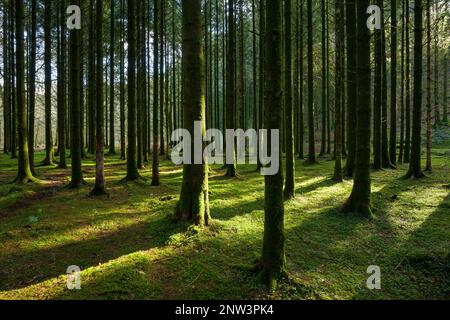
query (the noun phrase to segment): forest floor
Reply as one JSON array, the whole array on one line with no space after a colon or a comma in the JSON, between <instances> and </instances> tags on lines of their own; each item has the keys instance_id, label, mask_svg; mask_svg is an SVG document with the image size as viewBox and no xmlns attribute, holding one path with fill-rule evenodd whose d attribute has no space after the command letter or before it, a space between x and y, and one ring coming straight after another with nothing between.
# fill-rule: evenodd
<instances>
[{"instance_id":1,"label":"forest floor","mask_svg":"<svg viewBox=\"0 0 450 320\"><path fill-rule=\"evenodd\" d=\"M46 187L9 185L16 173L16 162L2 154L0 159L0 299L444 299L450 296L450 133L448 128L439 131L433 151L434 172L423 180L401 180L407 169L407 165L400 165L397 170L373 172L373 202L375 219L369 221L354 214L341 214L338 210L350 193L352 181L336 184L330 180L334 163L323 158L318 165L305 166L301 161L297 161L297 197L286 203L286 231L287 263L290 279L269 295L249 270L260 255L263 235L264 181L252 165L239 167L240 177L230 181L219 168L213 168L210 180L212 226L205 230L198 230L179 223L174 223L168 218L173 212L181 185L182 169L166 161L161 166L161 187L156 188L143 184L119 184L127 167L117 157L107 158L107 177L109 197L91 198L87 196L92 186L95 167L93 160L86 161L83 168L88 185L75 192L64 187L69 181L70 171L46 167L37 169L39 177L54 182ZM366 288L367 270L371 264L381 267L381 290L370 291ZM68 291L66 271L71 264L81 267L81 290ZM150 179L150 166L141 174Z\"/></svg>"}]
</instances>

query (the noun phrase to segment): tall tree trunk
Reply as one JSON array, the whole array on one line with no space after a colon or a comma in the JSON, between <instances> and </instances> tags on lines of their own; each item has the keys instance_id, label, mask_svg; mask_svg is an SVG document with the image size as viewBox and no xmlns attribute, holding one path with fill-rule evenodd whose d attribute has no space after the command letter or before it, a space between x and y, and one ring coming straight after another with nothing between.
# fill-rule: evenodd
<instances>
[{"instance_id":1,"label":"tall tree trunk","mask_svg":"<svg viewBox=\"0 0 450 320\"><path fill-rule=\"evenodd\" d=\"M211 109L210 111L209 86L210 79L209 76L209 49L210 45L209 40L209 25L210 17L208 16L208 12L209 8L208 5L210 1L203 1L203 24L204 34L203 38L204 44L204 56L205 54L204 63L205 88L206 118L206 124L207 130L211 128L210 117Z\"/></svg>"},{"instance_id":2,"label":"tall tree trunk","mask_svg":"<svg viewBox=\"0 0 450 320\"><path fill-rule=\"evenodd\" d=\"M382 107L381 120L382 118L381 127L381 150L382 168L395 169L390 160L389 149L388 119L388 101L387 78L387 67L386 44L386 39L385 24L382 31ZM383 13L381 18L384 19Z\"/></svg>"},{"instance_id":3,"label":"tall tree trunk","mask_svg":"<svg viewBox=\"0 0 450 320\"><path fill-rule=\"evenodd\" d=\"M357 100L358 84L356 80L357 71L356 66L356 53L357 49L356 26L356 0L346 0L346 29L347 35L346 39L347 43L347 101L346 105L347 111L347 143L348 155L345 170L345 176L349 178L353 178L355 166L356 148L356 140Z\"/></svg>"},{"instance_id":4,"label":"tall tree trunk","mask_svg":"<svg viewBox=\"0 0 450 320\"><path fill-rule=\"evenodd\" d=\"M258 104L257 79L258 81L257 74L257 43L256 16L257 12L256 11L256 0L252 0L252 58L252 82L253 80L252 87L252 103L253 123L252 128L258 130Z\"/></svg>"},{"instance_id":5,"label":"tall tree trunk","mask_svg":"<svg viewBox=\"0 0 450 320\"><path fill-rule=\"evenodd\" d=\"M449 75L448 66L448 49L446 49L446 52L443 59L443 67L444 73L443 71L444 76L443 85L443 96L442 94L443 100L443 121L445 125L448 125L448 73Z\"/></svg>"},{"instance_id":6,"label":"tall tree trunk","mask_svg":"<svg viewBox=\"0 0 450 320\"><path fill-rule=\"evenodd\" d=\"M265 10L265 0L259 0L259 32L260 36L259 41L259 113L259 118L258 129L264 129L264 102L265 104L264 93L265 89L264 87L265 81L264 77L265 57L265 28L266 26L265 21L266 17ZM257 170L259 171L262 165L258 156L258 166Z\"/></svg>"},{"instance_id":7,"label":"tall tree trunk","mask_svg":"<svg viewBox=\"0 0 450 320\"><path fill-rule=\"evenodd\" d=\"M316 163L315 144L315 134L314 95L314 80L313 41L313 27L312 0L307 0L307 12L308 38L307 42L308 52L308 93L308 120L309 140L308 163L312 164Z\"/></svg>"},{"instance_id":8,"label":"tall tree trunk","mask_svg":"<svg viewBox=\"0 0 450 320\"><path fill-rule=\"evenodd\" d=\"M92 196L97 196L106 194L104 166L104 152L105 140L104 131L105 121L103 88L104 90L103 67L104 52L103 45L103 12L104 0L96 0L96 33L97 31L96 51L96 114L96 176L94 189L90 192Z\"/></svg>"},{"instance_id":9,"label":"tall tree trunk","mask_svg":"<svg viewBox=\"0 0 450 320\"><path fill-rule=\"evenodd\" d=\"M169 54L167 36L166 34L166 40L164 45L165 47L165 65L164 69L166 70L165 75L164 105L166 129L165 133L166 149L165 154L167 160L170 160L170 135L172 131L172 125L171 121L172 115L172 107L170 101L170 93L169 89L170 75ZM211 104L212 107L212 101Z\"/></svg>"},{"instance_id":10,"label":"tall tree trunk","mask_svg":"<svg viewBox=\"0 0 450 320\"><path fill-rule=\"evenodd\" d=\"M295 197L295 177L294 132L292 94L292 57L291 28L292 24L291 13L292 5L291 0L285 0L284 15L285 28L284 33L284 43L285 47L284 52L285 79L284 83L285 87L284 92L285 114L286 160L286 176L284 194L285 199L291 199Z\"/></svg>"},{"instance_id":11,"label":"tall tree trunk","mask_svg":"<svg viewBox=\"0 0 450 320\"><path fill-rule=\"evenodd\" d=\"M299 34L300 32L299 47L300 47L299 52L300 57L299 66L299 112L299 158L304 160L304 144L305 140L304 137L305 133L304 116L304 59L304 0L296 0L300 2L299 15L300 22L300 27Z\"/></svg>"},{"instance_id":12,"label":"tall tree trunk","mask_svg":"<svg viewBox=\"0 0 450 320\"><path fill-rule=\"evenodd\" d=\"M82 163L82 149L81 151L82 144L80 111L81 99L81 83L80 79L82 78L81 67L81 61L80 57L81 53L81 30L74 29L70 31L70 91L71 126L71 134L72 138L71 149L71 158L72 162L71 169L72 174L71 177L71 182L69 186L72 188L79 188L83 182ZM75 0L73 5L80 5L80 0Z\"/></svg>"},{"instance_id":13,"label":"tall tree trunk","mask_svg":"<svg viewBox=\"0 0 450 320\"><path fill-rule=\"evenodd\" d=\"M373 124L374 130L373 144L374 160L374 169L378 170L382 169L382 116L383 94L383 51L382 53L383 45L382 46L383 39L382 34L384 31L384 22L381 17L382 24L381 29L375 30L374 46L375 48L375 68L374 91L374 120ZM377 5L381 8L383 8L383 0L377 0Z\"/></svg>"},{"instance_id":14,"label":"tall tree trunk","mask_svg":"<svg viewBox=\"0 0 450 320\"><path fill-rule=\"evenodd\" d=\"M330 41L329 12L329 0L326 3L326 48L327 56L326 61L326 83L327 81L326 89L326 93L327 99L326 97L327 104L326 108L327 116L326 114L327 122L327 154L331 154L331 119L330 96Z\"/></svg>"},{"instance_id":15,"label":"tall tree trunk","mask_svg":"<svg viewBox=\"0 0 450 320\"><path fill-rule=\"evenodd\" d=\"M300 148L299 133L299 120L300 116L299 111L300 102L299 91L299 70L300 58L299 47L300 19L299 14L300 2L299 0L295 0L293 5L294 19L294 23L295 27L294 31L295 35L294 50L294 62L293 79L294 93L293 97L294 117L294 140L295 154L298 154Z\"/></svg>"},{"instance_id":16,"label":"tall tree trunk","mask_svg":"<svg viewBox=\"0 0 450 320\"><path fill-rule=\"evenodd\" d=\"M149 47L148 38L150 22L149 14L150 10L150 6L148 2L144 2L143 14L142 27L143 30L141 35L142 51L141 57L142 63L142 92L143 98L142 113L143 117L142 122L142 141L143 163L149 163L149 138L149 129L150 101L150 89L149 85L148 58Z\"/></svg>"},{"instance_id":17,"label":"tall tree trunk","mask_svg":"<svg viewBox=\"0 0 450 320\"><path fill-rule=\"evenodd\" d=\"M115 56L114 58L115 52L114 50L115 46L115 0L111 0L110 3L111 8L110 9L111 20L110 33L110 94L110 103L109 116L110 128L109 132L110 136L109 141L109 154L112 155L116 154L115 149L115 93L114 95L115 89Z\"/></svg>"},{"instance_id":18,"label":"tall tree trunk","mask_svg":"<svg viewBox=\"0 0 450 320\"><path fill-rule=\"evenodd\" d=\"M88 123L85 98L86 96L85 85L86 87L85 76L85 69L86 71L85 64L86 49L84 45L80 50L80 70L79 81L80 83L78 88L80 97L80 126L79 133L80 137L81 159L86 159L86 146L88 145L87 141L88 137L87 132L88 132L87 127ZM72 115L71 100L72 99L70 95L71 89L69 84L69 94L68 98L69 110L69 114ZM80 38L81 43L83 42L85 37L86 33L81 33ZM81 1L82 9L85 11L86 1ZM72 132L71 125L72 121L70 121L68 126L71 134ZM71 72L71 66L67 69ZM68 78L72 79L71 74ZM72 44L69 44L70 49Z\"/></svg>"},{"instance_id":19,"label":"tall tree trunk","mask_svg":"<svg viewBox=\"0 0 450 320\"><path fill-rule=\"evenodd\" d=\"M422 123L422 80L423 72L422 68L423 56L423 5L422 0L415 0L414 13L414 19L415 23L414 28L414 85L413 108L412 135L411 148L411 155L409 171L406 176L408 178L420 178L424 177L421 166L421 145Z\"/></svg>"},{"instance_id":20,"label":"tall tree trunk","mask_svg":"<svg viewBox=\"0 0 450 320\"><path fill-rule=\"evenodd\" d=\"M405 0L402 0L402 31L401 54L401 78L400 109L400 141L400 145L398 161L399 163L403 163L404 159L405 141Z\"/></svg>"},{"instance_id":21,"label":"tall tree trunk","mask_svg":"<svg viewBox=\"0 0 450 320\"><path fill-rule=\"evenodd\" d=\"M59 154L60 158L58 167L63 169L67 169L66 156L66 139L67 135L66 132L67 104L66 97L67 99L66 91L67 87L66 64L66 52L67 44L66 46L65 22L66 8L64 0L61 0L59 5L60 31L60 47L58 73L59 73L58 82L59 82L58 89L58 120L59 118L58 127L58 138Z\"/></svg>"},{"instance_id":22,"label":"tall tree trunk","mask_svg":"<svg viewBox=\"0 0 450 320\"><path fill-rule=\"evenodd\" d=\"M405 141L404 160L405 164L410 162L411 152L411 76L410 53L410 11L409 0L405 0L405 14L406 12L405 21L405 32L406 42L405 46L406 54L406 59L405 64L406 72L405 87L406 85L405 110Z\"/></svg>"},{"instance_id":23,"label":"tall tree trunk","mask_svg":"<svg viewBox=\"0 0 450 320\"><path fill-rule=\"evenodd\" d=\"M335 91L335 143L336 147L335 160L335 167L333 180L340 182L343 182L342 158L343 145L343 133L342 131L343 125L341 112L344 106L343 99L344 92L343 87L344 79L343 70L344 42L344 4L343 0L335 0L335 32L336 52Z\"/></svg>"},{"instance_id":24,"label":"tall tree trunk","mask_svg":"<svg viewBox=\"0 0 450 320\"><path fill-rule=\"evenodd\" d=\"M320 156L323 156L326 152L326 143L327 145L326 136L326 107L327 103L326 98L326 81L327 83L326 74L326 0L322 0L322 12L321 16L322 22L322 28L321 32L322 36L321 44L322 52L322 77L321 100L322 110L321 139L321 149Z\"/></svg>"},{"instance_id":25,"label":"tall tree trunk","mask_svg":"<svg viewBox=\"0 0 450 320\"><path fill-rule=\"evenodd\" d=\"M3 28L3 59L3 71L4 75L3 94L3 105L4 127L4 138L3 153L7 155L10 150L11 117L10 92L10 81L9 62L9 39L8 35L9 29L8 23L9 19L9 13L5 3L4 7L2 28Z\"/></svg>"},{"instance_id":26,"label":"tall tree trunk","mask_svg":"<svg viewBox=\"0 0 450 320\"><path fill-rule=\"evenodd\" d=\"M219 9L219 1L215 0L215 22L216 20L215 31L216 34L215 39L215 98L215 125L218 130L221 126L220 113L220 98L219 69L219 47L220 39L219 16L220 18ZM255 91L258 86L256 83L257 79L255 77ZM257 56L257 52L255 50L254 55L255 57ZM255 0L251 0L253 1L252 5L255 5ZM257 105L255 105L255 112L257 109ZM257 128L257 124L256 122L254 128ZM255 58L255 67L256 69L256 58ZM256 42L256 33L254 36ZM255 24L254 28L257 26ZM257 121L257 118L254 120ZM256 32L256 28L254 31ZM255 92L256 96L257 92Z\"/></svg>"},{"instance_id":27,"label":"tall tree trunk","mask_svg":"<svg viewBox=\"0 0 450 320\"><path fill-rule=\"evenodd\" d=\"M31 0L31 15L30 54L29 77L29 82L28 86L29 94L28 130L29 154L29 159L31 171L34 175L34 159L35 139L34 134L35 125L36 89L36 52L37 44L36 40L37 34L37 0Z\"/></svg>"},{"instance_id":28,"label":"tall tree trunk","mask_svg":"<svg viewBox=\"0 0 450 320\"><path fill-rule=\"evenodd\" d=\"M159 90L159 76L159 65L160 61L159 54L159 36L160 38L159 28L160 12L159 14L160 6L160 0L154 0L154 49L153 51L154 55L153 57L154 61L153 70L154 74L153 79L153 134L152 175L152 186L159 186L159 150L160 148L159 125L163 126L162 125L159 120L159 97L160 99Z\"/></svg>"},{"instance_id":29,"label":"tall tree trunk","mask_svg":"<svg viewBox=\"0 0 450 320\"><path fill-rule=\"evenodd\" d=\"M440 34L439 25L439 2L435 0L435 9L436 13L435 22L434 29L435 27L434 42L434 107L435 121L435 125L439 125L441 122L441 118L439 102L439 44L439 38ZM430 42L431 40L431 34L430 36ZM431 47L430 50L431 52Z\"/></svg>"},{"instance_id":30,"label":"tall tree trunk","mask_svg":"<svg viewBox=\"0 0 450 320\"><path fill-rule=\"evenodd\" d=\"M24 26L25 16L23 0L15 0L15 24L16 30L15 34L16 44L16 73L17 77L16 81L17 93L18 139L19 154L18 161L18 173L16 181L20 183L34 182L38 182L38 180L34 178L32 174L29 160L28 147L27 117L25 95L25 59L24 36Z\"/></svg>"},{"instance_id":31,"label":"tall tree trunk","mask_svg":"<svg viewBox=\"0 0 450 320\"><path fill-rule=\"evenodd\" d=\"M397 30L398 26L397 21L397 0L391 0L391 84L390 119L390 125L389 154L392 165L396 165L397 155L397 51L398 47L397 42Z\"/></svg>"},{"instance_id":32,"label":"tall tree trunk","mask_svg":"<svg viewBox=\"0 0 450 320\"><path fill-rule=\"evenodd\" d=\"M121 159L124 160L126 159L126 143L125 132L126 128L125 111L125 47L124 49L125 43L125 0L121 0L120 3L121 8L120 13L121 20L120 27L120 32L121 37L120 42L120 129L121 151Z\"/></svg>"},{"instance_id":33,"label":"tall tree trunk","mask_svg":"<svg viewBox=\"0 0 450 320\"><path fill-rule=\"evenodd\" d=\"M226 101L227 99L226 124L226 129L235 129L235 124L236 102L235 95L236 83L235 79L236 61L236 36L235 13L235 0L228 0L228 37L227 60L227 82L226 86L227 94ZM236 164L234 160L232 165L227 163L227 171L226 176L230 177L232 178L236 176Z\"/></svg>"},{"instance_id":34,"label":"tall tree trunk","mask_svg":"<svg viewBox=\"0 0 450 320\"><path fill-rule=\"evenodd\" d=\"M144 107L143 94L144 93L143 78L144 69L143 62L143 56L145 49L145 41L143 41L143 36L144 32L143 27L143 23L144 17L143 13L144 9L144 2L140 1L137 4L137 68L136 72L137 80L137 93L136 91L137 97L136 96L137 106L137 114L139 115L137 118L137 166L140 170L144 169L143 160L143 140L145 120L145 116L143 111Z\"/></svg>"},{"instance_id":35,"label":"tall tree trunk","mask_svg":"<svg viewBox=\"0 0 450 320\"><path fill-rule=\"evenodd\" d=\"M239 0L239 50L238 48L239 56L239 84L238 88L239 92L239 104L238 102L239 110L239 120L238 118L239 128L246 130L245 129L245 112L246 108L245 103L246 96L245 91L245 61L244 54L245 56L244 48L245 50L244 25L244 10L243 8L244 4L244 0Z\"/></svg>"},{"instance_id":36,"label":"tall tree trunk","mask_svg":"<svg viewBox=\"0 0 450 320\"><path fill-rule=\"evenodd\" d=\"M369 0L357 0L357 7L357 79L358 83L357 118L356 134L357 138L356 145L356 155L354 184L351 196L343 208L343 212L357 212L362 215L368 217L372 216L371 205L371 189L370 166L370 149L371 127L371 117L372 113L370 101L371 97L370 80L371 75L370 56L370 32L366 25L367 17L366 11L369 4Z\"/></svg>"},{"instance_id":37,"label":"tall tree trunk","mask_svg":"<svg viewBox=\"0 0 450 320\"><path fill-rule=\"evenodd\" d=\"M9 48L9 64L11 73L10 82L10 99L9 97L10 103L11 117L10 124L11 122L10 131L10 143L11 159L17 159L17 140L18 136L17 123L17 99L16 76L16 72L15 67L16 63L15 58L15 40L14 36L15 30L15 9L14 2L10 0L9 5L9 13L10 11L9 20L9 42L8 40Z\"/></svg>"},{"instance_id":38,"label":"tall tree trunk","mask_svg":"<svg viewBox=\"0 0 450 320\"><path fill-rule=\"evenodd\" d=\"M183 102L184 122L184 126L194 137L195 126L195 122L201 122L201 134L203 138L206 134L205 107L205 93L204 70L202 38L201 0L182 0L182 28L183 46L182 50L183 68L183 85L184 97ZM204 159L202 164L185 164L183 170L183 181L180 199L178 204L177 211L179 218L201 226L208 225L210 221L208 193L208 165ZM194 158L194 139L189 146L191 149L192 161Z\"/></svg>"},{"instance_id":39,"label":"tall tree trunk","mask_svg":"<svg viewBox=\"0 0 450 320\"><path fill-rule=\"evenodd\" d=\"M94 19L94 0L89 0L89 36L88 71L88 91L89 127L89 136L88 151L90 154L94 154L95 144L95 79L95 42Z\"/></svg>"},{"instance_id":40,"label":"tall tree trunk","mask_svg":"<svg viewBox=\"0 0 450 320\"><path fill-rule=\"evenodd\" d=\"M427 71L426 94L426 105L427 109L426 114L426 166L425 171L432 173L432 157L431 153L432 143L432 115L431 94L432 78L431 61L431 40L432 42L431 33L431 0L427 0L426 4L427 8L426 12L427 34L426 48L427 52Z\"/></svg>"},{"instance_id":41,"label":"tall tree trunk","mask_svg":"<svg viewBox=\"0 0 450 320\"><path fill-rule=\"evenodd\" d=\"M3 54L2 58L3 62L4 82L3 87L3 102L4 130L4 145L3 150L4 154L8 154L10 150L10 141L11 121L11 117L10 94L9 96L10 89L10 85L9 58L9 39L8 35L9 29L8 23L9 19L8 17L9 13L5 4L4 13L4 17L2 26L4 35L2 43L3 45Z\"/></svg>"},{"instance_id":42,"label":"tall tree trunk","mask_svg":"<svg viewBox=\"0 0 450 320\"><path fill-rule=\"evenodd\" d=\"M280 160L280 168L277 174L265 177L265 213L264 236L261 263L261 274L262 278L270 288L274 289L279 279L284 276L286 267L285 246L284 219L283 184L282 164ZM266 108L270 108L266 114L266 126L269 131L274 130L280 130L282 123L281 117L282 113L282 90L281 86L282 80L282 28L281 1L277 0L266 0L266 39L265 90ZM268 137L268 141L271 141L271 137Z\"/></svg>"},{"instance_id":43,"label":"tall tree trunk","mask_svg":"<svg viewBox=\"0 0 450 320\"><path fill-rule=\"evenodd\" d=\"M44 52L45 86L45 134L46 156L42 164L48 166L53 165L54 161L54 154L52 132L52 116L51 112L52 106L52 79L51 56L51 36L51 17L52 13L51 0L45 0L44 19Z\"/></svg>"},{"instance_id":44,"label":"tall tree trunk","mask_svg":"<svg viewBox=\"0 0 450 320\"><path fill-rule=\"evenodd\" d=\"M176 55L177 46L176 39L176 20L177 16L176 14L177 10L176 4L172 2L172 90L173 114L173 118L174 130L178 129L177 116L177 76ZM217 75L218 77L218 70ZM217 2L216 5L217 7Z\"/></svg>"},{"instance_id":45,"label":"tall tree trunk","mask_svg":"<svg viewBox=\"0 0 450 320\"><path fill-rule=\"evenodd\" d=\"M160 141L160 155L165 155L164 127L165 122L164 105L164 61L165 57L164 53L165 35L165 1L161 0L160 3L159 17L160 35L159 39L160 41L160 46L159 51L160 49L159 60L160 58L159 67L160 71L159 72L159 86L160 86L159 90L160 94L159 94L160 130L160 135L159 133Z\"/></svg>"},{"instance_id":46,"label":"tall tree trunk","mask_svg":"<svg viewBox=\"0 0 450 320\"><path fill-rule=\"evenodd\" d=\"M134 181L140 178L137 167L136 156L137 149L136 147L137 135L136 120L137 122L136 107L136 58L137 60L136 47L137 43L136 38L136 21L135 19L137 14L136 5L136 0L127 0L128 10L128 40L127 38L128 45L128 81L127 85L128 93L128 139L127 166L127 175L125 179L127 181Z\"/></svg>"}]
</instances>

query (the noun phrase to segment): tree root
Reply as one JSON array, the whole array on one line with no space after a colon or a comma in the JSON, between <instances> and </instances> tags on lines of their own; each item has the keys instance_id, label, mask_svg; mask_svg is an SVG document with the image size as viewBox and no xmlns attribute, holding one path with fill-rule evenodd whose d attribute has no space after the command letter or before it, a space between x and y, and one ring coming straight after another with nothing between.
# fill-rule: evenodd
<instances>
[{"instance_id":1,"label":"tree root","mask_svg":"<svg viewBox=\"0 0 450 320\"><path fill-rule=\"evenodd\" d=\"M83 186L87 185L87 182L83 179L79 184L75 184L72 182L69 183L66 187L66 188L71 189L78 189Z\"/></svg>"},{"instance_id":2,"label":"tree root","mask_svg":"<svg viewBox=\"0 0 450 320\"><path fill-rule=\"evenodd\" d=\"M355 204L353 199L351 196L350 199L343 205L339 211L342 213L357 213L362 216L371 219L375 218L374 217L372 209L370 205L362 203L358 204Z\"/></svg>"},{"instance_id":3,"label":"tree root","mask_svg":"<svg viewBox=\"0 0 450 320\"><path fill-rule=\"evenodd\" d=\"M109 199L109 193L108 193L103 189L96 186L95 186L93 190L90 192L89 197L96 197L107 196Z\"/></svg>"},{"instance_id":4,"label":"tree root","mask_svg":"<svg viewBox=\"0 0 450 320\"><path fill-rule=\"evenodd\" d=\"M38 185L43 185L47 184L47 182L34 177L28 177L30 176L23 177L19 177L19 176L15 178L16 179L9 184L16 184L25 185L29 183L34 183Z\"/></svg>"},{"instance_id":5,"label":"tree root","mask_svg":"<svg viewBox=\"0 0 450 320\"><path fill-rule=\"evenodd\" d=\"M426 178L426 175L422 172L421 171L419 175L415 175L415 173L411 170L409 170L407 174L400 179L402 180L417 179L421 179Z\"/></svg>"}]
</instances>

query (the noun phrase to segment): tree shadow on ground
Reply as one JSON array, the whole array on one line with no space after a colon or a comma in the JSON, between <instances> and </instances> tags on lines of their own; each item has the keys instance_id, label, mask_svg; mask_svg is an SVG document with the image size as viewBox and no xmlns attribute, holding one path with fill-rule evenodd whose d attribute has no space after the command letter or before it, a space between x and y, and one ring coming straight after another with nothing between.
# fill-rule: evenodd
<instances>
[{"instance_id":1,"label":"tree shadow on ground","mask_svg":"<svg viewBox=\"0 0 450 320\"><path fill-rule=\"evenodd\" d=\"M63 245L56 245L52 247L27 251L18 250L12 254L0 257L0 290L8 290L21 288L47 280L65 273L69 266L76 265L84 269L104 263L130 253L142 250L146 250L164 245L172 234L184 231L187 225L171 223L167 218L163 217L142 222L100 235L90 239L71 242Z\"/></svg>"},{"instance_id":2,"label":"tree shadow on ground","mask_svg":"<svg viewBox=\"0 0 450 320\"><path fill-rule=\"evenodd\" d=\"M239 255L239 248L253 241L244 237L230 243L226 243L216 237L202 235L202 237L180 247L166 247L163 257L156 257L149 252L135 253L98 270L93 274L82 275L82 291L70 291L66 289L64 280L58 281L58 286L64 289L51 298L53 299L187 299L242 299L256 298L264 292L264 287L255 276L235 265L236 260L252 263L248 253Z\"/></svg>"},{"instance_id":3,"label":"tree shadow on ground","mask_svg":"<svg viewBox=\"0 0 450 320\"><path fill-rule=\"evenodd\" d=\"M336 185L340 183L338 182L328 178L326 178L322 180L321 181L297 188L296 192L300 194L306 194L325 188L331 187Z\"/></svg>"},{"instance_id":4,"label":"tree shadow on ground","mask_svg":"<svg viewBox=\"0 0 450 320\"><path fill-rule=\"evenodd\" d=\"M450 193L435 211L410 235L406 241L390 249L392 263L385 263L381 261L380 265L382 273L382 289L372 291L364 287L354 294L354 299L379 299L383 298L402 299L414 297L416 299L447 299L450 295L450 247L448 231L450 227Z\"/></svg>"}]
</instances>

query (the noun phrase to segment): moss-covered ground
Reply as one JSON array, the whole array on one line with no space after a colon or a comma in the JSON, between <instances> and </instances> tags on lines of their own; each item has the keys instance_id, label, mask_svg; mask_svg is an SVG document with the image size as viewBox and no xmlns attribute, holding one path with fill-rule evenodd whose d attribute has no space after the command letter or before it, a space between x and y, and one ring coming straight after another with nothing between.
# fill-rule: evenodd
<instances>
[{"instance_id":1,"label":"moss-covered ground","mask_svg":"<svg viewBox=\"0 0 450 320\"><path fill-rule=\"evenodd\" d=\"M51 182L48 186L23 186L8 184L15 176L16 162L5 155L0 155L0 299L312 299L441 299L450 297L450 150L448 130L442 130L443 139L437 141L433 150L434 172L421 180L401 180L407 169L407 165L399 165L397 170L373 172L373 202L375 219L368 220L355 214L341 214L338 210L350 193L352 181L336 184L330 180L334 162L322 158L318 165L309 166L297 161L297 197L286 203L286 228L287 262L290 280L285 282L273 293L268 293L250 270L261 251L263 230L264 182L253 166L239 166L239 178L227 180L220 168L212 168L210 180L210 196L213 225L203 231L169 220L175 206L181 184L182 170L167 161L162 162L161 171L162 186L157 188L144 184L120 184L127 166L117 157L107 157L107 177L109 197L91 198L87 196L92 187L95 167L92 159L85 161L83 169L88 184L75 192L64 187L69 181L70 171L47 167L37 168L38 177ZM367 268L371 265L380 266L382 274L382 290L371 291L366 288ZM81 268L82 290L68 291L66 269L73 264ZM151 169L141 171L144 177L151 178ZM37 153L37 161L43 158L43 153Z\"/></svg>"}]
</instances>

